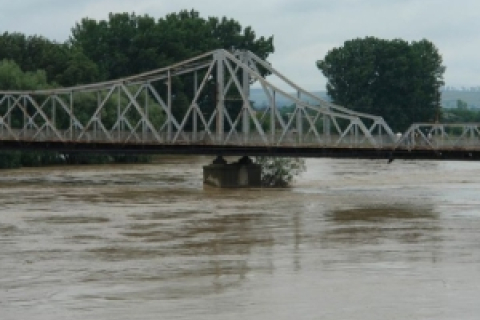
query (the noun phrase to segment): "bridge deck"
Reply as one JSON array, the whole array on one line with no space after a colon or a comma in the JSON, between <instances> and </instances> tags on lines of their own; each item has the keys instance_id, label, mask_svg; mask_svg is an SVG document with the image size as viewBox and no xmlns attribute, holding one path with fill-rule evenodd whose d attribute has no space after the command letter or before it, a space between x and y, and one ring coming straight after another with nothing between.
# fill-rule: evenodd
<instances>
[{"instance_id":1,"label":"bridge deck","mask_svg":"<svg viewBox=\"0 0 480 320\"><path fill-rule=\"evenodd\" d=\"M176 154L189 155L258 156L264 156L334 158L379 159L391 160L396 159L448 160L480 160L480 150L463 148L441 148L433 149L422 146L411 148L399 147L395 148L391 147L378 148L358 147L298 146L291 145L275 146L210 145L200 144L168 144L126 143L82 142L34 141L0 140L0 150L34 150L66 152L109 153L134 154Z\"/></svg>"}]
</instances>

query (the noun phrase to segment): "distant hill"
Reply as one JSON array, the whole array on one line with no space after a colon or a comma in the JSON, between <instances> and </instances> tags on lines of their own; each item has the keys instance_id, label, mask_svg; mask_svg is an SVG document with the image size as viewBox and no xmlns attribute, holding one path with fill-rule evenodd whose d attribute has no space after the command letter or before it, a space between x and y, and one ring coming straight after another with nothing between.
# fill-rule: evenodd
<instances>
[{"instance_id":1,"label":"distant hill","mask_svg":"<svg viewBox=\"0 0 480 320\"><path fill-rule=\"evenodd\" d=\"M462 100L466 102L469 108L480 108L480 91L472 91L454 90L442 91L442 106L448 108L457 108L457 100Z\"/></svg>"},{"instance_id":2,"label":"distant hill","mask_svg":"<svg viewBox=\"0 0 480 320\"><path fill-rule=\"evenodd\" d=\"M480 91L455 90L442 91L442 96L441 103L443 107L448 108L457 108L457 100L462 100L466 102L469 108L480 108ZM268 101L267 97L262 89L256 88L251 90L250 95L250 99L254 102L255 106L259 107L268 106ZM279 95L276 98L276 106L281 107L290 106L293 102ZM326 92L327 91L316 91L311 93L325 100L330 101L330 99ZM312 103L311 99L307 97L302 97L302 100L308 103ZM291 93L292 97L296 95L295 93Z\"/></svg>"}]
</instances>

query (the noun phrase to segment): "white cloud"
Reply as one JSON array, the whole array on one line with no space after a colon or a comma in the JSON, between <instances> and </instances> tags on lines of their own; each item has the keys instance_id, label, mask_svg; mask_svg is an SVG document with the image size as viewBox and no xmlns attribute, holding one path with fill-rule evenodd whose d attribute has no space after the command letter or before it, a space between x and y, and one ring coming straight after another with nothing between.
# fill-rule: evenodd
<instances>
[{"instance_id":1,"label":"white cloud","mask_svg":"<svg viewBox=\"0 0 480 320\"><path fill-rule=\"evenodd\" d=\"M477 32L480 28L480 21L477 14L480 10L480 3L476 0L460 0L453 2L449 0L341 0L337 1L325 0L232 0L227 2L219 0L205 0L193 2L189 0L164 1L154 0L79 0L75 1L53 0L32 0L12 1L0 0L1 7L0 18L0 31L17 31L29 34L40 34L52 39L62 41L67 39L73 26L83 17L98 19L106 19L109 12L134 12L138 14L147 14L159 18L171 12L177 12L183 9L195 9L203 16L226 16L237 20L244 26L251 25L259 37L274 35L276 51L269 59L275 67L301 86L313 91L324 88L325 80L315 66L316 60L322 59L329 50L349 39L368 36L374 36L387 39L400 38L410 41L425 38L435 43L444 57L444 63L447 67L445 79L448 86L478 86L479 57L477 53L480 48Z\"/></svg>"}]
</instances>

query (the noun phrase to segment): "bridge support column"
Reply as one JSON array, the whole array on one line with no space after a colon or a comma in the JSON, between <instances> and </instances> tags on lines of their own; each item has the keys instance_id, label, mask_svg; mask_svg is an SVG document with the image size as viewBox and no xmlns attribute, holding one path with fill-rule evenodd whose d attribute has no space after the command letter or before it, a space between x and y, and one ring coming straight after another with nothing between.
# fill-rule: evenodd
<instances>
[{"instance_id":1,"label":"bridge support column","mask_svg":"<svg viewBox=\"0 0 480 320\"><path fill-rule=\"evenodd\" d=\"M254 164L252 160L246 156L237 161L238 162L228 163L223 157L219 156L211 164L203 167L203 178L204 184L220 188L238 188L261 187L261 166L257 164Z\"/></svg>"}]
</instances>

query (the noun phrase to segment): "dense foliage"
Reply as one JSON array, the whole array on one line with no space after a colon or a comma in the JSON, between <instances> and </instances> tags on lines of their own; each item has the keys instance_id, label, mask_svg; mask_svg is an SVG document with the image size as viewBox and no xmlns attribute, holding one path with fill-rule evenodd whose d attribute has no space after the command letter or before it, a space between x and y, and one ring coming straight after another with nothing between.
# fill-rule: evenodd
<instances>
[{"instance_id":1,"label":"dense foliage","mask_svg":"<svg viewBox=\"0 0 480 320\"><path fill-rule=\"evenodd\" d=\"M83 19L73 27L70 39L64 43L58 43L39 36L28 36L18 33L4 33L0 35L0 89L30 90L63 86L70 86L118 78L165 66L219 48L231 49L232 47L249 50L264 58L273 52L273 38L257 37L251 26L244 29L238 21L224 17L220 19L215 17L202 18L198 12L185 10L178 13L171 13L158 20L147 15L140 16L126 13L111 13L107 20ZM59 163L121 162L144 161L145 157L90 155L29 152L5 152L0 155L0 167L15 167L23 165L37 165ZM181 116L191 99L184 88L192 86L186 83L176 82L174 86L175 106L174 115ZM89 118L97 97L87 94L75 102L84 113L77 115L80 120ZM106 126L114 121L115 114L108 101L101 117ZM151 115L153 122L162 122L163 114ZM203 102L213 104L213 97L206 97ZM62 119L58 119L58 126L62 126ZM68 126L67 118L64 125Z\"/></svg>"},{"instance_id":2,"label":"dense foliage","mask_svg":"<svg viewBox=\"0 0 480 320\"><path fill-rule=\"evenodd\" d=\"M100 79L97 64L84 55L80 47L74 47L67 43L57 43L40 36L28 36L18 33L11 33L5 32L0 37L0 60L8 60L13 61L25 72L35 72L39 71L44 72L48 83L58 86L71 86L76 84L93 82ZM2 85L1 89L11 89ZM14 86L12 89L22 89Z\"/></svg>"},{"instance_id":3,"label":"dense foliage","mask_svg":"<svg viewBox=\"0 0 480 320\"><path fill-rule=\"evenodd\" d=\"M296 158L289 158L267 157L255 157L255 163L260 164L262 168L262 186L267 187L286 187L290 185L293 181L294 177L300 174L306 170L305 161L304 159Z\"/></svg>"},{"instance_id":4,"label":"dense foliage","mask_svg":"<svg viewBox=\"0 0 480 320\"><path fill-rule=\"evenodd\" d=\"M442 122L447 123L480 123L480 109L470 109L465 106L466 105L461 103L461 100L459 100L459 106L456 108L444 108L442 112Z\"/></svg>"},{"instance_id":5,"label":"dense foliage","mask_svg":"<svg viewBox=\"0 0 480 320\"><path fill-rule=\"evenodd\" d=\"M242 28L241 24L233 19L210 17L206 19L201 17L197 11L189 11L185 10L178 13L171 13L157 20L147 15L141 16L126 13L110 14L108 20L102 20L98 21L87 18L82 19L72 30L70 42L73 47L81 49L91 60L96 62L104 79L112 79L130 75L149 70L166 66L176 62L220 48L228 49L235 48L247 49L265 59L273 50L273 37L267 38L263 37L257 38L251 27Z\"/></svg>"},{"instance_id":6,"label":"dense foliage","mask_svg":"<svg viewBox=\"0 0 480 320\"><path fill-rule=\"evenodd\" d=\"M427 40L409 43L401 39L389 40L380 39L373 37L346 41L342 47L331 49L324 58L316 63L318 67L328 80L327 87L328 93L334 102L354 110L382 116L394 130L404 130L414 122L429 122L438 120L440 107L440 89L443 84L443 75L445 68L442 64L442 58L434 44Z\"/></svg>"}]
</instances>

